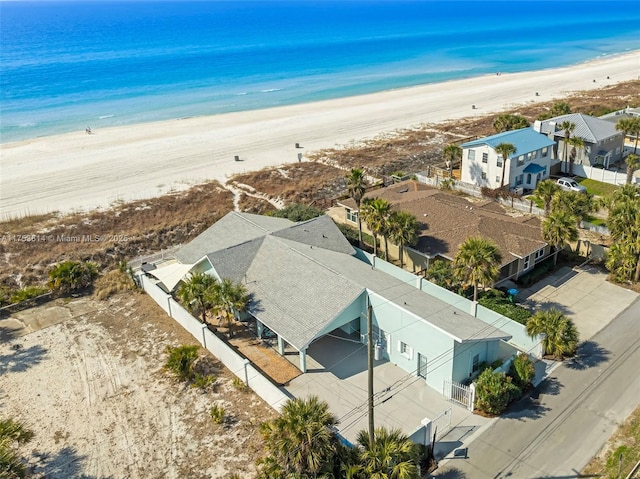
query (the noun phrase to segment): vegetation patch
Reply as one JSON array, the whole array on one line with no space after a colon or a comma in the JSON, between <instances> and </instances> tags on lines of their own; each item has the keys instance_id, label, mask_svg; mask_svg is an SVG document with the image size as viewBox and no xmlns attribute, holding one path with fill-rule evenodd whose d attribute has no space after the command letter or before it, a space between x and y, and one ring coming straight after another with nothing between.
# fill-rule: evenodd
<instances>
[{"instance_id":1,"label":"vegetation patch","mask_svg":"<svg viewBox=\"0 0 640 479\"><path fill-rule=\"evenodd\" d=\"M600 477L609 479L626 478L633 468L640 460L640 405L630 415L625 421L609 439L607 443L603 448L590 462L582 472L583 477ZM617 472L620 467L620 473Z\"/></svg>"},{"instance_id":2,"label":"vegetation patch","mask_svg":"<svg viewBox=\"0 0 640 479\"><path fill-rule=\"evenodd\" d=\"M592 195L599 196L605 196L613 194L619 187L615 185L591 179L586 178L582 178L576 177L576 181L581 185L587 188L587 193Z\"/></svg>"},{"instance_id":3,"label":"vegetation patch","mask_svg":"<svg viewBox=\"0 0 640 479\"><path fill-rule=\"evenodd\" d=\"M506 294L498 290L492 289L482 294L478 302L483 306L487 308L522 324L525 325L532 315L531 311L521 306L510 301Z\"/></svg>"}]
</instances>

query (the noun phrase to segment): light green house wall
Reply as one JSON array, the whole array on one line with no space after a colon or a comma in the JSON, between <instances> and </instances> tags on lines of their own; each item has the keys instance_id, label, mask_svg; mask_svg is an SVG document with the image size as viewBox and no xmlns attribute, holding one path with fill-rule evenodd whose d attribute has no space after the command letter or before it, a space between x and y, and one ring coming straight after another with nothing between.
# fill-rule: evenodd
<instances>
[{"instance_id":1,"label":"light green house wall","mask_svg":"<svg viewBox=\"0 0 640 479\"><path fill-rule=\"evenodd\" d=\"M384 357L414 376L418 375L419 356L427 358L426 375L426 383L437 391L442 392L443 384L445 379L450 379L453 371L454 339L445 333L435 328L422 319L379 295L369 292L373 313L374 332L378 327L381 334ZM361 317L361 331L366 331L366 314ZM411 349L404 355L400 350L401 343L405 344Z\"/></svg>"},{"instance_id":2,"label":"light green house wall","mask_svg":"<svg viewBox=\"0 0 640 479\"><path fill-rule=\"evenodd\" d=\"M455 343L454 348L454 353L455 357L454 366L452 374L452 380L458 382L462 382L471 378L474 376L473 367L473 360L474 356L478 355L478 364L483 362L492 363L498 356L499 341L482 341L478 342Z\"/></svg>"}]
</instances>

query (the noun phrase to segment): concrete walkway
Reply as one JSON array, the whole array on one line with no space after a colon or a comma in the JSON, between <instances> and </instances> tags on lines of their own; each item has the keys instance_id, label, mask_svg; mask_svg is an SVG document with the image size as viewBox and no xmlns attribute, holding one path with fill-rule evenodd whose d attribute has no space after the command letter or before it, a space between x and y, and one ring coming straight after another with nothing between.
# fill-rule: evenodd
<instances>
[{"instance_id":1,"label":"concrete walkway","mask_svg":"<svg viewBox=\"0 0 640 479\"><path fill-rule=\"evenodd\" d=\"M607 273L595 266L588 265L584 267L563 267L556 273L539 282L531 288L522 290L517 299L526 299L527 303L535 309L547 310L551 308L555 308L560 310L574 321L579 331L581 340L588 340L607 325L637 298L638 294L606 281Z\"/></svg>"}]
</instances>

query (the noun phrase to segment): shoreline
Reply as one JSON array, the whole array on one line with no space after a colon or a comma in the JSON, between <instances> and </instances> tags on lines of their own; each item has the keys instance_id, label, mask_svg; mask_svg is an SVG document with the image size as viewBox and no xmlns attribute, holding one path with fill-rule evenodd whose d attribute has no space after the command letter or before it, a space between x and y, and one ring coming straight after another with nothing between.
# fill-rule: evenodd
<instances>
[{"instance_id":1,"label":"shoreline","mask_svg":"<svg viewBox=\"0 0 640 479\"><path fill-rule=\"evenodd\" d=\"M195 116L95 130L91 136L81 131L0 144L0 219L56 211L67 212L107 207L115 201L126 201L158 196L213 179L223 182L234 174L298 161L298 154L321 149L360 141L397 130L425 124L491 114L523 104L547 102L564 97L574 92L590 90L640 78L640 50L630 52L607 56L566 67L527 72L486 75L316 102L205 116Z\"/></svg>"}]
</instances>

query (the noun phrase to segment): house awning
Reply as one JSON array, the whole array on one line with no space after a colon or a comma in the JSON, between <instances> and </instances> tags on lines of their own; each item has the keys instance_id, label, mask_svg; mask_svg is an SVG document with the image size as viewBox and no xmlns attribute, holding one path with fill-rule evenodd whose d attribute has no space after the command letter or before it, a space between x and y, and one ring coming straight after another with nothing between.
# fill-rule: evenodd
<instances>
[{"instance_id":1,"label":"house awning","mask_svg":"<svg viewBox=\"0 0 640 479\"><path fill-rule=\"evenodd\" d=\"M522 171L525 173L537 174L545 171L545 167L535 163L531 163Z\"/></svg>"},{"instance_id":2,"label":"house awning","mask_svg":"<svg viewBox=\"0 0 640 479\"><path fill-rule=\"evenodd\" d=\"M172 263L171 265L163 266L148 272L153 276L159 280L164 284L168 291L172 291L176 286L191 269L194 266L190 264Z\"/></svg>"}]
</instances>

